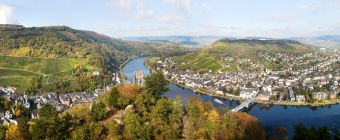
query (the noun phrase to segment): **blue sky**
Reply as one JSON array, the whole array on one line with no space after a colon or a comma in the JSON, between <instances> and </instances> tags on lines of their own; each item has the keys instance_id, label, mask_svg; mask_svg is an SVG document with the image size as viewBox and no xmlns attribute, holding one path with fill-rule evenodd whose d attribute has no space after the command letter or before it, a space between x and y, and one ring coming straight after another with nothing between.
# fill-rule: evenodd
<instances>
[{"instance_id":1,"label":"blue sky","mask_svg":"<svg viewBox=\"0 0 340 140\"><path fill-rule=\"evenodd\" d=\"M0 24L9 23L21 24L25 26L40 26L63 25L78 29L91 30L114 37L141 36L187 35L212 35L242 37L266 37L279 38L309 36L315 36L327 34L339 34L340 30L340 0L0 0Z\"/></svg>"}]
</instances>

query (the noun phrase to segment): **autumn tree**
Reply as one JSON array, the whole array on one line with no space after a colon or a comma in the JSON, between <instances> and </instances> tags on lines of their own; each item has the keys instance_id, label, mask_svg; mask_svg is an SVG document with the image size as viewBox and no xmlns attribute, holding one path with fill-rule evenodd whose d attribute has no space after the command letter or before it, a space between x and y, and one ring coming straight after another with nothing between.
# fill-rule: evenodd
<instances>
[{"instance_id":1,"label":"autumn tree","mask_svg":"<svg viewBox=\"0 0 340 140\"><path fill-rule=\"evenodd\" d=\"M161 93L164 91L168 90L168 86L167 88L168 83L165 78L163 74L161 72L158 72L154 73L149 76L144 78L145 82L145 86L144 87L147 91L155 96L155 98L160 98Z\"/></svg>"},{"instance_id":2,"label":"autumn tree","mask_svg":"<svg viewBox=\"0 0 340 140\"><path fill-rule=\"evenodd\" d=\"M124 96L130 98L132 100L134 100L136 96L140 93L140 89L137 85L133 84L126 84L128 85L123 85L118 87L118 90L121 96Z\"/></svg>"},{"instance_id":3,"label":"autumn tree","mask_svg":"<svg viewBox=\"0 0 340 140\"><path fill-rule=\"evenodd\" d=\"M0 139L4 139L6 134L6 132L8 128L8 127L1 124L0 125Z\"/></svg>"},{"instance_id":4,"label":"autumn tree","mask_svg":"<svg viewBox=\"0 0 340 140\"><path fill-rule=\"evenodd\" d=\"M18 126L14 124L12 124L8 126L8 129L6 133L5 138L7 140L23 140L25 139L21 134L18 129Z\"/></svg>"},{"instance_id":5,"label":"autumn tree","mask_svg":"<svg viewBox=\"0 0 340 140\"><path fill-rule=\"evenodd\" d=\"M127 139L150 139L150 128L148 124L144 124L141 117L136 113L132 111L128 111L125 118L124 119L125 129L124 134L124 138Z\"/></svg>"},{"instance_id":6,"label":"autumn tree","mask_svg":"<svg viewBox=\"0 0 340 140\"><path fill-rule=\"evenodd\" d=\"M97 121L99 121L105 118L106 116L106 108L104 103L102 102L93 102L91 108L91 114L92 120Z\"/></svg>"},{"instance_id":7,"label":"autumn tree","mask_svg":"<svg viewBox=\"0 0 340 140\"><path fill-rule=\"evenodd\" d=\"M159 100L158 100L156 104L153 108L151 114L151 123L154 139L180 139L181 137L181 132L177 130L182 128L182 115L183 115L181 106L179 105L175 102L174 101L163 98Z\"/></svg>"},{"instance_id":8,"label":"autumn tree","mask_svg":"<svg viewBox=\"0 0 340 140\"><path fill-rule=\"evenodd\" d=\"M113 87L109 93L108 96L107 100L107 104L111 107L119 108L117 107L119 107L118 104L118 100L120 96L118 92L118 91L117 87Z\"/></svg>"}]
</instances>

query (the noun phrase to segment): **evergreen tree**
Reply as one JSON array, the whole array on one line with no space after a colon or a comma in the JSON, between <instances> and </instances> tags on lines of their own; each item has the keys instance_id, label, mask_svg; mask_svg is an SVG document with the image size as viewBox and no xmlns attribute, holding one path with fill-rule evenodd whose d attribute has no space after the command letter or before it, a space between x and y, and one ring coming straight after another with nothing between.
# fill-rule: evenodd
<instances>
[{"instance_id":1,"label":"evergreen tree","mask_svg":"<svg viewBox=\"0 0 340 140\"><path fill-rule=\"evenodd\" d=\"M106 108L104 103L100 102L96 103L98 102L94 102L92 103L91 112L91 116L93 121L99 121L105 118L106 116Z\"/></svg>"}]
</instances>

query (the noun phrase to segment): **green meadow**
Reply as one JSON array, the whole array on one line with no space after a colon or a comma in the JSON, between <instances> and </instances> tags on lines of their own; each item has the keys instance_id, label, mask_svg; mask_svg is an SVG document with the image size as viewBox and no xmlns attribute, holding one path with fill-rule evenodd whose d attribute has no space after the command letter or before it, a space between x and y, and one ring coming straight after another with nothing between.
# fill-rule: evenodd
<instances>
[{"instance_id":1,"label":"green meadow","mask_svg":"<svg viewBox=\"0 0 340 140\"><path fill-rule=\"evenodd\" d=\"M32 78L39 76L44 76L44 83L50 83L56 80L64 79L68 79L72 78L73 74L72 70L75 66L80 65L86 65L87 63L86 59L68 58L48 58L28 57L6 56L0 56L0 86L16 86L18 92L24 92L28 85L29 85Z\"/></svg>"}]
</instances>

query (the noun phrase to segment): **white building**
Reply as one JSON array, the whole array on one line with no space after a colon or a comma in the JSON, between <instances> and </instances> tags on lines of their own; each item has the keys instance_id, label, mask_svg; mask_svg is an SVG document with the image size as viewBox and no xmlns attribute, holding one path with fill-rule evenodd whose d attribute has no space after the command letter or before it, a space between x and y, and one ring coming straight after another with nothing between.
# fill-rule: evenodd
<instances>
[{"instance_id":1,"label":"white building","mask_svg":"<svg viewBox=\"0 0 340 140\"><path fill-rule=\"evenodd\" d=\"M312 97L317 100L323 100L328 98L328 94L324 92L314 92L313 94L312 92Z\"/></svg>"},{"instance_id":2,"label":"white building","mask_svg":"<svg viewBox=\"0 0 340 140\"><path fill-rule=\"evenodd\" d=\"M244 99L245 99L255 96L257 92L257 89L255 88L245 88L241 89L240 93L240 97Z\"/></svg>"}]
</instances>

